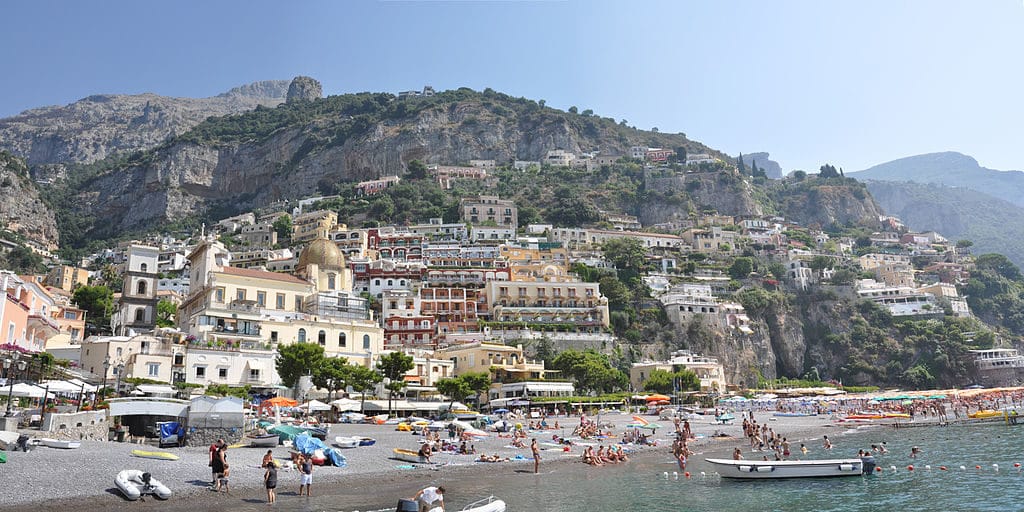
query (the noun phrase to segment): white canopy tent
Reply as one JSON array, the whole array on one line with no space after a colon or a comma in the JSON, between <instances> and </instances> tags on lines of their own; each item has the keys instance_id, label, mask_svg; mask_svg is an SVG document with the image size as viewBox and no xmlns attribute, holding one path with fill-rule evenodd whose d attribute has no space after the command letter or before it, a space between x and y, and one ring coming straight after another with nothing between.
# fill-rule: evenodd
<instances>
[{"instance_id":1,"label":"white canopy tent","mask_svg":"<svg viewBox=\"0 0 1024 512\"><path fill-rule=\"evenodd\" d=\"M25 383L18 383L13 385L13 387L9 386L0 389L0 394L6 395L9 394L13 397L24 398L43 398L45 391L43 388L33 385ZM54 392L49 392L50 397L54 396Z\"/></svg>"},{"instance_id":2,"label":"white canopy tent","mask_svg":"<svg viewBox=\"0 0 1024 512\"><path fill-rule=\"evenodd\" d=\"M57 393L76 394L84 392L81 384L75 384L71 382L58 380L40 382L40 386L48 389L49 391ZM90 386L86 384L84 391L86 393L95 391L95 386Z\"/></svg>"},{"instance_id":3,"label":"white canopy tent","mask_svg":"<svg viewBox=\"0 0 1024 512\"><path fill-rule=\"evenodd\" d=\"M327 404L314 399L299 406L300 409L304 409L309 412L322 411L327 411L331 410L331 406Z\"/></svg>"},{"instance_id":4,"label":"white canopy tent","mask_svg":"<svg viewBox=\"0 0 1024 512\"><path fill-rule=\"evenodd\" d=\"M360 401L350 399L346 398L343 398L332 401L329 405L337 409L339 412L356 411L360 410L361 405Z\"/></svg>"}]
</instances>

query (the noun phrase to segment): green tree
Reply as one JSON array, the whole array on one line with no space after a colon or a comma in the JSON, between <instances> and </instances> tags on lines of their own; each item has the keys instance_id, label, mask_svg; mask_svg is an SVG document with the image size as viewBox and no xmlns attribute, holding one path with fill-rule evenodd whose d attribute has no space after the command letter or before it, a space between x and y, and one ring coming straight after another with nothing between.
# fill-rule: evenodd
<instances>
[{"instance_id":1,"label":"green tree","mask_svg":"<svg viewBox=\"0 0 1024 512\"><path fill-rule=\"evenodd\" d=\"M360 365L353 365L349 371L348 380L348 384L355 391L360 393L361 397L361 412L365 413L365 397L368 392L373 390L377 384L382 381L383 377L380 373L371 368Z\"/></svg>"},{"instance_id":2,"label":"green tree","mask_svg":"<svg viewBox=\"0 0 1024 512\"><path fill-rule=\"evenodd\" d=\"M619 271L619 276L625 283L639 276L646 262L646 250L642 242L633 238L613 238L605 242L601 247L604 255Z\"/></svg>"},{"instance_id":3,"label":"green tree","mask_svg":"<svg viewBox=\"0 0 1024 512\"><path fill-rule=\"evenodd\" d=\"M956 247L958 248L965 249L970 247L974 245L973 241L966 239L961 239L956 242Z\"/></svg>"},{"instance_id":4,"label":"green tree","mask_svg":"<svg viewBox=\"0 0 1024 512\"><path fill-rule=\"evenodd\" d=\"M572 114L577 114L578 112L578 108L575 106L571 106L570 108L569 106L568 112Z\"/></svg>"},{"instance_id":5,"label":"green tree","mask_svg":"<svg viewBox=\"0 0 1024 512\"><path fill-rule=\"evenodd\" d=\"M426 165L421 160L412 160L407 167L408 178L418 180L428 178L428 170Z\"/></svg>"},{"instance_id":6,"label":"green tree","mask_svg":"<svg viewBox=\"0 0 1024 512\"><path fill-rule=\"evenodd\" d=\"M700 391L701 387L700 379L694 371L684 368L682 368L674 374L676 388L679 392L692 391Z\"/></svg>"},{"instance_id":7,"label":"green tree","mask_svg":"<svg viewBox=\"0 0 1024 512\"><path fill-rule=\"evenodd\" d=\"M157 305L157 312L156 325L159 327L172 327L175 323L175 316L177 312L177 305L171 301L164 299L159 301Z\"/></svg>"},{"instance_id":8,"label":"green tree","mask_svg":"<svg viewBox=\"0 0 1024 512\"><path fill-rule=\"evenodd\" d=\"M286 214L278 218L273 222L272 226L277 235L279 243L283 244L287 244L291 239L293 227L291 217Z\"/></svg>"},{"instance_id":9,"label":"green tree","mask_svg":"<svg viewBox=\"0 0 1024 512\"><path fill-rule=\"evenodd\" d=\"M491 384L491 378L488 372L469 372L460 376L460 377L474 393L477 399L477 403L480 404L480 395L488 390Z\"/></svg>"},{"instance_id":10,"label":"green tree","mask_svg":"<svg viewBox=\"0 0 1024 512\"><path fill-rule=\"evenodd\" d=\"M474 391L462 378L455 377L453 378L443 378L438 380L435 385L438 392L449 397L450 401L449 408L450 411L455 401L462 401Z\"/></svg>"},{"instance_id":11,"label":"green tree","mask_svg":"<svg viewBox=\"0 0 1024 512\"><path fill-rule=\"evenodd\" d=\"M46 269L41 256L27 248L19 245L8 253L2 259L5 263L5 268L19 274L26 274L37 273Z\"/></svg>"},{"instance_id":12,"label":"green tree","mask_svg":"<svg viewBox=\"0 0 1024 512\"><path fill-rule=\"evenodd\" d=\"M612 367L607 356L590 349L581 352L571 349L560 353L553 362L553 367L558 370L564 375L573 379L579 391L583 393L591 392L605 393L623 389L628 385L628 379L622 371Z\"/></svg>"},{"instance_id":13,"label":"green tree","mask_svg":"<svg viewBox=\"0 0 1024 512\"><path fill-rule=\"evenodd\" d=\"M113 301L113 294L111 290L105 286L81 286L75 289L73 293L73 301L81 308L87 312L87 317L93 325L98 327L103 326L109 326L110 322L110 317Z\"/></svg>"},{"instance_id":14,"label":"green tree","mask_svg":"<svg viewBox=\"0 0 1024 512\"><path fill-rule=\"evenodd\" d=\"M324 348L317 344L307 343L296 343L278 347L278 354L275 359L276 367L283 384L290 388L295 388L300 377L304 375L314 375L322 365L324 358Z\"/></svg>"},{"instance_id":15,"label":"green tree","mask_svg":"<svg viewBox=\"0 0 1024 512\"><path fill-rule=\"evenodd\" d=\"M546 367L551 367L551 363L556 355L552 342L548 337L543 336L538 343L535 356L540 360L544 362Z\"/></svg>"},{"instance_id":16,"label":"green tree","mask_svg":"<svg viewBox=\"0 0 1024 512\"><path fill-rule=\"evenodd\" d=\"M651 370L649 377L644 381L643 386L644 390L664 394L669 394L673 392L673 373L660 369Z\"/></svg>"},{"instance_id":17,"label":"green tree","mask_svg":"<svg viewBox=\"0 0 1024 512\"><path fill-rule=\"evenodd\" d=\"M737 257L728 270L728 274L734 279L740 280L748 277L754 268L754 262L752 258L748 257Z\"/></svg>"},{"instance_id":18,"label":"green tree","mask_svg":"<svg viewBox=\"0 0 1024 512\"><path fill-rule=\"evenodd\" d=\"M807 177L807 173L804 171L800 170L796 170L791 173L793 177L796 181L800 182L804 181Z\"/></svg>"},{"instance_id":19,"label":"green tree","mask_svg":"<svg viewBox=\"0 0 1024 512\"><path fill-rule=\"evenodd\" d=\"M608 299L610 308L614 310L621 310L627 307L630 303L632 299L632 295L628 286L627 286L615 276L605 276L600 279L599 289L602 295Z\"/></svg>"},{"instance_id":20,"label":"green tree","mask_svg":"<svg viewBox=\"0 0 1024 512\"><path fill-rule=\"evenodd\" d=\"M819 172L819 178L835 178L840 177L840 173L835 167L830 164L825 164L820 167Z\"/></svg>"},{"instance_id":21,"label":"green tree","mask_svg":"<svg viewBox=\"0 0 1024 512\"><path fill-rule=\"evenodd\" d=\"M393 351L383 356L378 360L376 367L383 377L390 380L385 386L388 391L389 407L389 413L390 415L391 403L394 393L398 392L404 389L407 384L404 378L404 374L415 367L413 357L397 351Z\"/></svg>"},{"instance_id":22,"label":"green tree","mask_svg":"<svg viewBox=\"0 0 1024 512\"><path fill-rule=\"evenodd\" d=\"M334 392L345 389L348 385L349 376L353 367L345 357L325 357L318 369L313 373L313 384L317 387L328 391L328 399L332 399Z\"/></svg>"}]
</instances>

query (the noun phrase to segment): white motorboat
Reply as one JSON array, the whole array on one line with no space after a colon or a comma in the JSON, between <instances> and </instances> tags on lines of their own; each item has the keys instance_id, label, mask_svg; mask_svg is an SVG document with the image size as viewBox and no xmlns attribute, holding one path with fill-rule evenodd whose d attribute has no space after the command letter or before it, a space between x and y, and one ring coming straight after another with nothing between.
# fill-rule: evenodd
<instances>
[{"instance_id":1,"label":"white motorboat","mask_svg":"<svg viewBox=\"0 0 1024 512\"><path fill-rule=\"evenodd\" d=\"M493 496L488 497L469 504L460 510L460 512L505 512L506 506L504 501ZM420 510L419 504L415 501L403 499L399 501L397 510L400 512L414 512ZM441 512L442 508L440 506L429 509L429 512Z\"/></svg>"},{"instance_id":2,"label":"white motorboat","mask_svg":"<svg viewBox=\"0 0 1024 512\"><path fill-rule=\"evenodd\" d=\"M708 463L712 464L720 475L726 478L749 479L769 479L815 477L854 476L870 473L875 468L875 461L873 457L858 458L812 460L762 461L734 460L726 459L705 459Z\"/></svg>"},{"instance_id":3,"label":"white motorboat","mask_svg":"<svg viewBox=\"0 0 1024 512\"><path fill-rule=\"evenodd\" d=\"M145 495L153 495L160 499L166 500L171 497L172 493L170 489L159 481L151 477L150 473L145 472L138 470L124 470L119 472L115 479L115 484L128 500L134 501Z\"/></svg>"},{"instance_id":4,"label":"white motorboat","mask_svg":"<svg viewBox=\"0 0 1024 512\"><path fill-rule=\"evenodd\" d=\"M344 449L360 447L361 437L354 437L338 436L334 438L333 445L339 448L344 448Z\"/></svg>"},{"instance_id":5,"label":"white motorboat","mask_svg":"<svg viewBox=\"0 0 1024 512\"><path fill-rule=\"evenodd\" d=\"M81 447L81 441L60 440L49 438L42 438L37 441L41 445L53 448L66 449L75 449Z\"/></svg>"}]
</instances>

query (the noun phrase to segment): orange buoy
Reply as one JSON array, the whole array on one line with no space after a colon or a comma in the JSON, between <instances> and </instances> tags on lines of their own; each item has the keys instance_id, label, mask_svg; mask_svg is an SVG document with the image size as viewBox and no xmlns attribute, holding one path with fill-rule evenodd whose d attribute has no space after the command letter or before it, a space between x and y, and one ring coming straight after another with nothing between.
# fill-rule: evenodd
<instances>
[{"instance_id":1,"label":"orange buoy","mask_svg":"<svg viewBox=\"0 0 1024 512\"><path fill-rule=\"evenodd\" d=\"M1014 463L1014 467L1018 467L1017 468L1021 467L1021 464L1019 463Z\"/></svg>"},{"instance_id":2,"label":"orange buoy","mask_svg":"<svg viewBox=\"0 0 1024 512\"><path fill-rule=\"evenodd\" d=\"M980 470L981 469L980 465L976 465L975 468L976 470Z\"/></svg>"},{"instance_id":3,"label":"orange buoy","mask_svg":"<svg viewBox=\"0 0 1024 512\"><path fill-rule=\"evenodd\" d=\"M686 471L688 472L684 472L684 474L685 478L689 479L691 476L690 472Z\"/></svg>"},{"instance_id":4,"label":"orange buoy","mask_svg":"<svg viewBox=\"0 0 1024 512\"><path fill-rule=\"evenodd\" d=\"M876 466L875 471L878 472L882 472L882 468Z\"/></svg>"},{"instance_id":5,"label":"orange buoy","mask_svg":"<svg viewBox=\"0 0 1024 512\"><path fill-rule=\"evenodd\" d=\"M912 471L914 470L914 466L912 465L908 465L907 468L908 471Z\"/></svg>"}]
</instances>

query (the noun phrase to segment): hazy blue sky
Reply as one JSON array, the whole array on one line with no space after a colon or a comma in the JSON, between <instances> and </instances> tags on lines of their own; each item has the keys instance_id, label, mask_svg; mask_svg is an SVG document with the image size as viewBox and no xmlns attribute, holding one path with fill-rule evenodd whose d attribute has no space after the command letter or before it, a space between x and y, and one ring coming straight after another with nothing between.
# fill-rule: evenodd
<instances>
[{"instance_id":1,"label":"hazy blue sky","mask_svg":"<svg viewBox=\"0 0 1024 512\"><path fill-rule=\"evenodd\" d=\"M682 133L731 154L767 151L787 169L815 169L827 160L850 171L917 153L953 150L973 155L986 167L1024 170L1021 142L1024 129L1024 5L1021 0L907 1L617 1L494 2L382 1L92 1L12 0L2 2L0 116L9 116L31 107L68 103L92 94L150 92L172 96L207 97L251 81L309 75L321 81L326 94L365 91L400 91L432 84L436 89L489 87L512 95L544 100L562 110L572 105L643 128Z\"/></svg>"}]
</instances>

